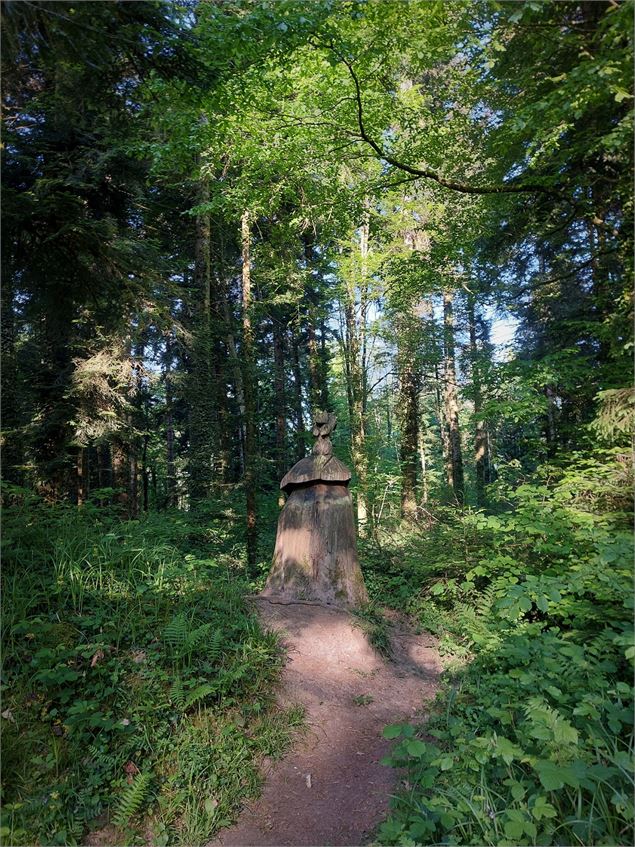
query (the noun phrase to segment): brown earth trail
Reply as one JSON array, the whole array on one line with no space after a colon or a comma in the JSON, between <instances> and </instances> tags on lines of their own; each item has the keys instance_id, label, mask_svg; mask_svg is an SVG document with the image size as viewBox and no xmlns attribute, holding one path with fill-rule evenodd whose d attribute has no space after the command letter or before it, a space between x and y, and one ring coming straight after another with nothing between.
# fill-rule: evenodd
<instances>
[{"instance_id":1,"label":"brown earth trail","mask_svg":"<svg viewBox=\"0 0 635 847\"><path fill-rule=\"evenodd\" d=\"M302 703L306 710L307 731L284 759L267 767L262 795L244 809L236 825L221 832L208 847L275 845L279 847L363 845L388 810L389 800L399 778L395 770L379 764L392 745L381 736L384 725L421 716L436 690L441 667L438 652L431 636L418 636L394 626L392 634L393 658L386 661L373 650L363 632L354 625L355 618L343 610L308 603L282 604L258 597L256 601L265 625L280 632L289 657L283 674L282 703Z\"/></svg>"}]
</instances>

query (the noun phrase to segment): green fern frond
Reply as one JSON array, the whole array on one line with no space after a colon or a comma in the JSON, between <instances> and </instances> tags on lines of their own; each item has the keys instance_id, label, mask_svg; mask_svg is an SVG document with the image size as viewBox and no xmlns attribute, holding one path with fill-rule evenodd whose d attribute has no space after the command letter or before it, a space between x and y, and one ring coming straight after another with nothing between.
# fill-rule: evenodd
<instances>
[{"instance_id":1,"label":"green fern frond","mask_svg":"<svg viewBox=\"0 0 635 847\"><path fill-rule=\"evenodd\" d=\"M170 690L170 700L173 705L180 709L185 709L185 695L181 679L177 678L173 683Z\"/></svg>"},{"instance_id":2,"label":"green fern frond","mask_svg":"<svg viewBox=\"0 0 635 847\"><path fill-rule=\"evenodd\" d=\"M147 798L152 777L150 773L145 772L137 775L132 783L126 786L119 800L112 818L113 823L120 828L124 827L134 815L138 813Z\"/></svg>"},{"instance_id":3,"label":"green fern frond","mask_svg":"<svg viewBox=\"0 0 635 847\"><path fill-rule=\"evenodd\" d=\"M163 631L163 640L172 647L182 647L187 641L189 633L189 629L188 624L183 614L179 614L172 619L166 626Z\"/></svg>"},{"instance_id":4,"label":"green fern frond","mask_svg":"<svg viewBox=\"0 0 635 847\"><path fill-rule=\"evenodd\" d=\"M191 652L197 649L204 641L208 637L209 633L212 628L211 624L207 623L202 625L191 631L187 635L184 646L187 652Z\"/></svg>"},{"instance_id":5,"label":"green fern frond","mask_svg":"<svg viewBox=\"0 0 635 847\"><path fill-rule=\"evenodd\" d=\"M221 629L215 629L207 647L207 658L212 661L218 660L222 654L222 648L224 640L224 636Z\"/></svg>"},{"instance_id":6,"label":"green fern frond","mask_svg":"<svg viewBox=\"0 0 635 847\"><path fill-rule=\"evenodd\" d=\"M185 699L183 708L188 709L197 702L212 694L215 694L217 690L216 684L206 683L192 690Z\"/></svg>"}]
</instances>

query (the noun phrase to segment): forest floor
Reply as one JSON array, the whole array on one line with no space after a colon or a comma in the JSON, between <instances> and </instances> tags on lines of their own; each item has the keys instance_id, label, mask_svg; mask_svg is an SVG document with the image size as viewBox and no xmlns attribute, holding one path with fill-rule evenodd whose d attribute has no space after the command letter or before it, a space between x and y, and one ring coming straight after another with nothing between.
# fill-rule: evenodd
<instances>
[{"instance_id":1,"label":"forest floor","mask_svg":"<svg viewBox=\"0 0 635 847\"><path fill-rule=\"evenodd\" d=\"M396 619L390 629L391 659L383 658L372 646L353 615L341 610L306 603L285 605L259 598L255 599L265 626L279 632L288 655L280 695L281 705L300 704L304 705L307 730L281 762L265 762L265 784L260 798L245 807L236 825L221 832L210 846L255 845L359 845L367 841L388 810L390 797L399 779L399 772L380 763L392 744L382 736L384 725L421 716L436 692L442 667L435 641L431 635L417 635Z\"/></svg>"}]
</instances>

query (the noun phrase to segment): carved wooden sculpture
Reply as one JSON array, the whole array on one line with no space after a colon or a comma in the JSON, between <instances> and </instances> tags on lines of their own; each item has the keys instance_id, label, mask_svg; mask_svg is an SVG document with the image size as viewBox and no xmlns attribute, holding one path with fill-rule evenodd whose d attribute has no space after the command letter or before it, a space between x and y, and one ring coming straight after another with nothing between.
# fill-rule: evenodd
<instances>
[{"instance_id":1,"label":"carved wooden sculpture","mask_svg":"<svg viewBox=\"0 0 635 847\"><path fill-rule=\"evenodd\" d=\"M357 557L356 538L351 496L348 487L351 476L349 469L333 455L333 448L329 437L336 425L336 416L318 411L315 416L313 434L317 439L311 455L299 461L282 479L280 486L289 496L280 515L272 567L263 594L291 600L310 600L342 606L357 606L368 601L363 578Z\"/></svg>"}]
</instances>

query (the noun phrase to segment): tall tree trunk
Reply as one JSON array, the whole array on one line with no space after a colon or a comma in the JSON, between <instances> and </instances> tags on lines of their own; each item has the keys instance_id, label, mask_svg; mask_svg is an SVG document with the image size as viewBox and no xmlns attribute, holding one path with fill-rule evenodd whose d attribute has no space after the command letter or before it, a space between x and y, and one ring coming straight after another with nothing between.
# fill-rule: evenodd
<instances>
[{"instance_id":1,"label":"tall tree trunk","mask_svg":"<svg viewBox=\"0 0 635 847\"><path fill-rule=\"evenodd\" d=\"M412 359L407 348L402 355L400 371L400 403L401 425L400 459L401 471L401 516L407 520L415 520L417 513L416 487L417 483L417 458L419 429L418 422L418 383Z\"/></svg>"},{"instance_id":2,"label":"tall tree trunk","mask_svg":"<svg viewBox=\"0 0 635 847\"><path fill-rule=\"evenodd\" d=\"M128 514L129 492L129 477L128 458L124 444L120 441L115 441L112 445L112 473L113 487L115 490L114 501Z\"/></svg>"},{"instance_id":3,"label":"tall tree trunk","mask_svg":"<svg viewBox=\"0 0 635 847\"><path fill-rule=\"evenodd\" d=\"M464 501L464 479L459 416L458 391L456 379L453 310L453 291L447 290L443 294L444 314L444 344L445 414L447 430L448 446L447 481L453 490L457 502L462 505Z\"/></svg>"},{"instance_id":4,"label":"tall tree trunk","mask_svg":"<svg viewBox=\"0 0 635 847\"><path fill-rule=\"evenodd\" d=\"M319 381L320 387L319 405L322 410L330 410L328 387L329 357L326 341L327 341L327 333L326 324L323 314L320 318L320 353L319 357L320 373Z\"/></svg>"},{"instance_id":5,"label":"tall tree trunk","mask_svg":"<svg viewBox=\"0 0 635 847\"><path fill-rule=\"evenodd\" d=\"M190 375L190 396L189 496L194 502L209 496L213 481L213 454L217 444L217 416L218 402L215 396L212 361L213 345L211 317L212 297L211 242L211 220L208 212L203 211L195 217L194 305L192 355L192 371ZM201 176L198 188L197 202L202 205L208 203L210 198L208 177Z\"/></svg>"},{"instance_id":6,"label":"tall tree trunk","mask_svg":"<svg viewBox=\"0 0 635 847\"><path fill-rule=\"evenodd\" d=\"M238 424L238 441L240 453L240 474L244 475L245 465L245 457L244 452L245 436L244 425L246 417L245 389L240 357L239 358L233 327L233 320L229 302L228 286L226 282L221 294L222 310L225 328L225 339L231 365L231 370L234 392L239 413Z\"/></svg>"},{"instance_id":7,"label":"tall tree trunk","mask_svg":"<svg viewBox=\"0 0 635 847\"><path fill-rule=\"evenodd\" d=\"M555 404L556 392L553 385L548 385L544 387L544 393L547 401L546 422L546 432L545 430L549 456L554 456L556 449L557 434L556 423L556 402Z\"/></svg>"},{"instance_id":8,"label":"tall tree trunk","mask_svg":"<svg viewBox=\"0 0 635 847\"><path fill-rule=\"evenodd\" d=\"M475 296L469 292L467 299L467 305L469 332L473 403L474 401L475 433L474 451L475 463L476 489L476 501L478 506L483 506L485 502L485 487L488 458L488 447L486 426L481 416L483 407L482 392L481 365L477 342L475 306Z\"/></svg>"},{"instance_id":9,"label":"tall tree trunk","mask_svg":"<svg viewBox=\"0 0 635 847\"><path fill-rule=\"evenodd\" d=\"M138 515L138 464L136 452L136 445L132 445L129 458L129 517L134 520Z\"/></svg>"},{"instance_id":10,"label":"tall tree trunk","mask_svg":"<svg viewBox=\"0 0 635 847\"><path fill-rule=\"evenodd\" d=\"M245 394L245 469L244 480L246 499L247 525L246 533L247 561L248 567L252 575L257 561L257 540L258 534L256 504L256 405L255 392L256 388L255 369L254 336L251 317L252 309L250 242L250 224L249 213L244 211L241 221L242 268L243 370L243 382Z\"/></svg>"},{"instance_id":11,"label":"tall tree trunk","mask_svg":"<svg viewBox=\"0 0 635 847\"><path fill-rule=\"evenodd\" d=\"M89 468L88 451L85 447L81 446L77 448L76 466L77 478L77 506L79 507L85 504L88 495L89 479Z\"/></svg>"},{"instance_id":12,"label":"tall tree trunk","mask_svg":"<svg viewBox=\"0 0 635 847\"><path fill-rule=\"evenodd\" d=\"M149 435L147 429L143 436L142 459L142 507L144 512L148 513L149 499L149 482L147 462Z\"/></svg>"},{"instance_id":13,"label":"tall tree trunk","mask_svg":"<svg viewBox=\"0 0 635 847\"><path fill-rule=\"evenodd\" d=\"M3 430L2 449L2 474L4 479L17 484L21 482L22 473L18 468L24 464L22 454L22 440L19 436L19 424L17 380L18 375L15 342L16 334L14 299L11 270L6 259L3 263L3 277L0 289L1 314L0 329L0 348L2 360L2 366L0 370L2 406L2 426Z\"/></svg>"},{"instance_id":14,"label":"tall tree trunk","mask_svg":"<svg viewBox=\"0 0 635 847\"><path fill-rule=\"evenodd\" d=\"M347 390L351 436L351 451L353 463L358 477L357 504L357 515L358 531L361 536L366 536L370 528L372 532L372 512L369 507L368 490L368 460L366 450L365 410L366 406L366 319L368 284L367 277L368 239L368 215L366 215L360 230L359 257L359 289L360 295L359 320L356 319L357 302L355 279L349 279L346 284L344 309L345 321L345 357L348 386Z\"/></svg>"},{"instance_id":15,"label":"tall tree trunk","mask_svg":"<svg viewBox=\"0 0 635 847\"><path fill-rule=\"evenodd\" d=\"M434 368L434 378L436 414L439 427L443 465L447 475L447 468L449 461L449 443L445 412L441 396L441 388L442 382L438 365L435 361Z\"/></svg>"},{"instance_id":16,"label":"tall tree trunk","mask_svg":"<svg viewBox=\"0 0 635 847\"><path fill-rule=\"evenodd\" d=\"M171 373L171 334L167 342L165 383L166 401L166 504L167 508L174 508L176 505L176 476L175 453L174 413L173 406L173 393Z\"/></svg>"},{"instance_id":17,"label":"tall tree trunk","mask_svg":"<svg viewBox=\"0 0 635 847\"><path fill-rule=\"evenodd\" d=\"M294 380L293 407L296 429L296 461L298 461L306 456L306 432L304 422L302 395L302 378L299 349L297 333L293 332L291 338L292 365Z\"/></svg>"},{"instance_id":18,"label":"tall tree trunk","mask_svg":"<svg viewBox=\"0 0 635 847\"><path fill-rule=\"evenodd\" d=\"M273 323L274 380L275 420L275 452L276 472L278 480L282 479L288 468L288 458L286 448L286 402L284 360L284 334L280 316L274 316Z\"/></svg>"},{"instance_id":19,"label":"tall tree trunk","mask_svg":"<svg viewBox=\"0 0 635 847\"><path fill-rule=\"evenodd\" d=\"M428 503L429 495L429 489L427 459L425 444L425 434L423 425L420 423L418 431L418 443L419 457L421 469L421 501L422 505L426 505Z\"/></svg>"},{"instance_id":20,"label":"tall tree trunk","mask_svg":"<svg viewBox=\"0 0 635 847\"><path fill-rule=\"evenodd\" d=\"M311 236L308 232L303 235L306 278L307 306L307 350L309 385L309 399L311 416L314 416L316 411L319 407L322 390L320 375L320 352L318 346L316 331L317 317L317 297L313 280L314 250Z\"/></svg>"}]
</instances>

